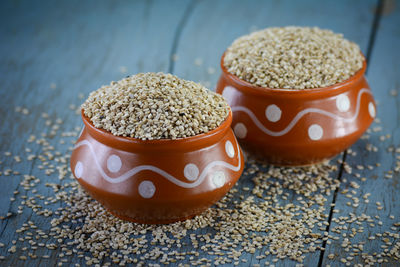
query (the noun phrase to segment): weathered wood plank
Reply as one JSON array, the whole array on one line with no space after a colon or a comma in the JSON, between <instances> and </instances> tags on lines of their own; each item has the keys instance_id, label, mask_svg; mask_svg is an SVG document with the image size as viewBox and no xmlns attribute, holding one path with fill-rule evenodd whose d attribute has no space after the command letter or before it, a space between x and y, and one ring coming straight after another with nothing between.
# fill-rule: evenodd
<instances>
[{"instance_id":1,"label":"weathered wood plank","mask_svg":"<svg viewBox=\"0 0 400 267\"><path fill-rule=\"evenodd\" d=\"M238 1L219 1L211 5L207 2L200 2L196 7L190 19L184 27L181 39L178 45L178 53L179 59L175 62L174 71L178 76L193 80L202 82L210 88L214 88L220 72L219 63L221 55L234 39L253 30L267 27L291 25L314 26L331 29L336 32L341 32L347 38L359 44L364 53L366 53L374 14L373 9L376 1L365 2L357 1L350 2L304 1L295 4L291 1L262 2L256 1L247 2L247 5L243 5ZM267 261L272 264L272 255L262 260L257 260L256 256L262 255L265 251L257 251L254 255L247 253L241 256L250 265ZM320 253L318 251L307 256L305 262L305 266L318 266ZM281 200L281 205L291 202L296 203L296 195L292 191L288 202ZM326 213L329 213L333 195L327 197L328 201L325 206ZM289 260L279 261L279 265L290 266L296 263ZM239 190L245 186L252 187L252 182L246 182L242 181ZM204 14L207 14L206 20Z\"/></svg>"},{"instance_id":2,"label":"weathered wood plank","mask_svg":"<svg viewBox=\"0 0 400 267\"><path fill-rule=\"evenodd\" d=\"M310 0L297 3L290 1L246 1L216 1L212 2L204 1L199 2L183 29L182 36L178 46L178 59L173 70L175 74L181 77L196 81L201 81L210 87L214 88L220 73L219 63L224 50L237 38L254 30L277 26L297 25L302 26L316 26L333 30L333 31L343 33L345 37L359 44L363 52L366 52L373 18L373 8L377 1L353 1L349 2L341 1L314 1Z\"/></svg>"},{"instance_id":3,"label":"weathered wood plank","mask_svg":"<svg viewBox=\"0 0 400 267\"><path fill-rule=\"evenodd\" d=\"M395 49L400 46L400 33L398 27L400 23L400 8L398 4L393 6L393 2L387 1L391 6L385 6L369 64L368 77L370 85L378 104L377 109L377 116L382 123L374 123L371 130L381 127L381 131L372 131L368 134L371 138L359 141L351 148L358 155L354 156L348 155L346 162L353 167L353 174L344 173L342 185L339 192L353 189L349 183L354 182L358 183L360 187L353 196L360 200L358 207L348 206L348 201L353 205L354 201L341 192L337 195L336 208L340 211L334 214L330 234L340 238L327 245L323 265L338 266L344 264L338 261L351 255L352 249L348 252L341 246L345 238L349 239L352 244L363 244L363 251L357 254L364 253L370 255L377 260L381 259L373 253L380 254L386 249L380 246L385 245L383 239L388 238L388 242L393 242L393 238L383 233L399 234L399 227L392 228L393 224L400 221L400 204L399 185L400 177L398 172L394 172L392 178L385 177L389 171L394 169L399 163L399 154L390 150L399 146L400 134L399 122L400 112L399 108L400 98L398 94L400 79L399 75L400 71L400 56ZM364 215L371 216L371 222L363 222L360 226L355 223L345 224L348 228L341 231L341 234L333 233L332 229L339 227L339 217L348 217L352 212L356 218ZM399 259L381 257L385 266L400 266ZM371 165L376 167L372 170L356 170L358 165L362 166ZM367 144L372 144L378 148L378 152L371 152L366 149ZM352 228L358 229L363 226L365 230L351 237ZM361 255L357 255L354 260L362 264L367 264ZM359 172L361 178L367 178L364 182L354 175ZM368 203L362 198L367 193L371 194L368 198ZM336 256L332 259L328 258L329 253ZM394 244L390 244L386 247L390 250ZM378 208L377 202L381 203L382 208ZM368 240L371 236L376 238L373 240ZM383 234L382 238L376 235ZM376 164L381 164L377 168Z\"/></svg>"},{"instance_id":4,"label":"weathered wood plank","mask_svg":"<svg viewBox=\"0 0 400 267\"><path fill-rule=\"evenodd\" d=\"M37 168L39 161L18 163L11 157L4 156L2 152L11 151L13 155L24 155L25 141L31 133L39 137L45 128L44 120L39 118L41 112L48 112L52 120L60 117L65 121L64 130L80 125L80 120L69 108L69 104L79 105L83 100L76 96L81 92L85 95L102 85L132 73L147 71L171 71L183 78L204 82L211 88L215 85L219 72L219 60L225 48L237 37L254 28L289 25L305 25L329 28L360 44L364 53L367 48L372 22L375 1L341 1L329 2L304 1L297 3L290 1L267 2L263 1L201 1L109 2L103 1L69 2L2 2L0 10L0 38L7 41L0 42L0 113L2 117L0 152L0 171L10 167L24 174L35 175L45 181L54 182L55 176L47 176ZM374 50L370 73L371 87L385 85L395 86L398 59L390 56L390 42L398 43L398 39L387 35L396 32L393 26L400 23L392 15L384 25L390 25L387 34L378 34L377 39L382 38L380 45L387 55L382 59L374 59L377 55ZM48 221L36 216L27 208L22 214L0 221L0 242L7 243L19 237L15 232L26 220L32 220L41 228L49 226ZM19 175L0 176L0 216L17 210L17 204L11 204L9 199L16 188L21 190ZM381 149L378 155L369 153L361 154L365 141L360 141L354 148L358 153L355 160L348 163L354 166L359 159L366 162L383 161L389 167L393 160ZM397 97L393 105L380 106L378 112L386 115L382 123L388 129L397 124L398 119L391 116L393 108L399 102ZM57 250L50 254L50 259L32 260L25 262L25 266L40 265L53 265L58 262L57 255L61 252ZM241 258L247 260L246 265L266 262L257 260L255 256L262 255L265 250L258 250L255 254L245 253ZM24 262L17 260L21 254L17 253L3 261L2 265L22 266ZM308 255L304 265L317 266L319 252ZM393 101L384 89L378 93L373 89L378 99L392 103ZM14 106L28 107L32 114L26 115L13 112ZM252 187L252 182L244 177L237 188ZM398 218L398 205L393 201L387 207ZM386 183L387 189L394 188L389 195L396 201L396 185ZM175 51L179 58L170 68L170 52ZM391 144L398 145L398 131L393 129ZM73 256L69 261L84 265L86 260ZM326 257L330 252L326 251L324 264L342 264L336 261L328 261ZM369 188L376 189L382 181L378 178ZM294 202L296 197L292 192L289 199L279 204ZM294 261L281 261L279 265L292 266ZM390 62L391 71L381 68L385 62ZM365 172L365 176L369 178L380 171ZM7 246L0 249L0 255L7 255ZM184 251L192 250L189 244L178 249ZM66 150L66 145L56 144L61 151ZM376 135L371 140L376 146L379 142ZM125 66L128 73L121 73L120 66ZM345 203L339 193L338 205ZM203 229L198 232L204 234L213 229ZM214 258L205 253L198 257ZM188 237L181 242L190 244ZM57 84L55 89L50 88L51 83ZM386 227L390 220L386 220L382 227ZM39 151L40 146L30 145ZM344 175L347 180L353 179L348 175ZM381 83L381 77L389 78ZM38 249L38 255L46 251ZM42 191L51 190L40 186ZM372 66L376 66L375 77Z\"/></svg>"},{"instance_id":5,"label":"weathered wood plank","mask_svg":"<svg viewBox=\"0 0 400 267\"><path fill-rule=\"evenodd\" d=\"M77 108L83 100L78 97L79 92L86 95L100 86L134 73L149 71L167 71L176 28L189 2L175 1L148 1L126 2L92 1L64 1L60 2L46 1L35 2L29 1L2 1L0 9L0 98L1 127L0 160L0 171L10 168L19 171L22 175L0 176L0 216L5 216L9 211L15 213L18 207L17 202L9 203L15 189L25 192L19 184L24 173L42 178L37 190L44 192L52 190L44 186L45 182L54 182L58 180L57 175L46 176L43 171L37 169L40 160L18 163L11 157L4 156L3 152L9 151L14 155L24 156L30 154L25 152L25 142L32 133L39 139L41 133L45 131L45 119L41 118L41 112L47 112L53 123L58 117L64 120L61 130L71 130L81 125L79 116L75 116L69 105L74 104ZM11 240L15 240L20 236L14 232L30 219L44 229L49 228L49 221L33 214L30 209L25 208L22 214L0 221L0 240L8 246L0 248L0 255L11 255L6 251L11 245ZM51 259L40 259L27 261L25 266L42 265L56 265L59 250L50 252L38 249L37 254L49 253ZM0 265L23 266L24 262L18 260L21 250L5 260ZM27 107L30 112L27 116L13 111L15 106ZM59 144L57 139L55 143L61 151L66 151L67 144ZM85 260L74 256L73 263L85 264ZM33 144L28 145L34 148L32 154L40 151L40 146ZM28 192L28 197L34 195ZM59 203L54 208L59 208Z\"/></svg>"}]
</instances>

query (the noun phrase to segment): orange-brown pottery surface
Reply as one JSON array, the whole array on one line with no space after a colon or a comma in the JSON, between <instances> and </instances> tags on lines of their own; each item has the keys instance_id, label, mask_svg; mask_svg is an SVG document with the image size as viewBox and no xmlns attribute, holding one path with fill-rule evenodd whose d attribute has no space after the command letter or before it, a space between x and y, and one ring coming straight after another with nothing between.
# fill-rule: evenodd
<instances>
[{"instance_id":1,"label":"orange-brown pottery surface","mask_svg":"<svg viewBox=\"0 0 400 267\"><path fill-rule=\"evenodd\" d=\"M113 214L123 219L143 223L168 223L189 218L201 213L225 195L238 179L243 171L243 155L231 128L232 114L216 129L207 133L187 138L172 140L142 140L126 137L115 136L104 130L95 128L88 118L82 112L82 118L85 125L76 143L71 158L71 170L81 185L97 200L101 203Z\"/></svg>"},{"instance_id":2,"label":"orange-brown pottery surface","mask_svg":"<svg viewBox=\"0 0 400 267\"><path fill-rule=\"evenodd\" d=\"M225 97L232 109L233 115L232 127L236 136L244 149L270 163L281 165L305 165L319 162L333 157L353 144L367 129L376 115L376 108L372 93L364 76L366 65L365 60L361 70L346 81L329 87L313 89L297 90L260 88L244 81L229 73L223 65L223 56L221 62L222 74L217 85L216 91Z\"/></svg>"}]
</instances>

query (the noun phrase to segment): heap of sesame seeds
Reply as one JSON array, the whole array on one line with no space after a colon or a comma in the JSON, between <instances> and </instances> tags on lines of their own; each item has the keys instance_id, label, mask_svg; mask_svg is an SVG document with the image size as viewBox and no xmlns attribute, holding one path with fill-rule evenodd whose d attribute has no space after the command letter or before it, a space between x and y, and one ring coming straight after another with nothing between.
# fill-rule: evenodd
<instances>
[{"instance_id":1,"label":"heap of sesame seeds","mask_svg":"<svg viewBox=\"0 0 400 267\"><path fill-rule=\"evenodd\" d=\"M316 27L312 28L306 27L292 27L269 28L243 36L234 41L226 51L223 64L228 71L243 80L257 86L269 88L298 89L305 89L326 87L344 81L349 78L362 68L363 58L358 45L343 38L342 34L336 34L329 30L323 30Z\"/></svg>"},{"instance_id":2,"label":"heap of sesame seeds","mask_svg":"<svg viewBox=\"0 0 400 267\"><path fill-rule=\"evenodd\" d=\"M0 243L5 252L0 258L7 263L21 264L25 261L70 266L72 258L76 266L112 266L117 265L154 266L174 264L179 266L188 265L249 265L249 257L253 266L281 264L286 258L301 266L307 258L316 257L325 251L328 259L335 263L359 266L356 262L369 266L385 263L390 264L400 260L400 218L385 212L385 223L390 226L380 231L385 210L382 203L376 201L376 208L368 213L352 213L335 206L332 202L333 193L349 199L347 205L357 208L360 202L368 203L372 194L363 190L362 183L367 180L362 174L364 170L373 171L377 165L349 165L338 160L307 167L277 167L260 164L250 157L247 161L244 176L225 198L202 214L192 219L167 225L143 225L123 221L111 215L82 189L72 175L68 167L71 146L64 145L76 140L81 127L67 128L62 118L54 119L44 112L43 117L46 126L41 136L32 135L27 139L25 153L15 155L7 151L3 152L7 167L3 165L2 179L22 176L20 185L10 198L13 207L2 220L10 220L9 226L16 216L33 215L25 221L18 217L19 226L10 244ZM385 179L391 179L400 172L400 147L389 147L388 152L395 155L397 162L395 168L385 172ZM21 174L17 169L25 160L34 166L33 173ZM381 129L373 126L363 138L367 141L370 134ZM342 180L335 179L339 166L343 166ZM346 157L350 160L358 154L350 149ZM369 154L379 150L367 143ZM335 215L329 224L330 211ZM337 240L342 240L338 247L333 246ZM391 137L382 134L386 141ZM22 109L18 109L21 114L25 114ZM71 105L72 109L80 109Z\"/></svg>"},{"instance_id":3,"label":"heap of sesame seeds","mask_svg":"<svg viewBox=\"0 0 400 267\"><path fill-rule=\"evenodd\" d=\"M82 106L85 115L89 117L95 127L105 129L115 135L132 137L144 140L161 139L172 139L189 137L210 131L218 127L228 117L229 107L223 97L194 82L181 79L171 74L157 73L140 73L102 87L91 93Z\"/></svg>"}]
</instances>

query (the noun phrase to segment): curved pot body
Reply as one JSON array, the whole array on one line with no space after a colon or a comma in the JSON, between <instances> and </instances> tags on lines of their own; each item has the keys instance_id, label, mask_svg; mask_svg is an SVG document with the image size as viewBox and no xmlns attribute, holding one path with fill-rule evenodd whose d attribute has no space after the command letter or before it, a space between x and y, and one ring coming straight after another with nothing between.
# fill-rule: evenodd
<instances>
[{"instance_id":1,"label":"curved pot body","mask_svg":"<svg viewBox=\"0 0 400 267\"><path fill-rule=\"evenodd\" d=\"M230 127L232 118L232 114L216 129L207 133L187 138L172 140L149 140L145 141L133 138L115 136L104 130L95 128L88 118L82 112L82 118L85 125L72 153L70 165L75 177L91 196L97 200L112 213L118 217L135 222L146 223L168 223L189 218L201 213L225 195L238 179L242 173L244 164L242 152Z\"/></svg>"},{"instance_id":2,"label":"curved pot body","mask_svg":"<svg viewBox=\"0 0 400 267\"><path fill-rule=\"evenodd\" d=\"M222 74L217 85L216 91L225 97L232 109L233 115L232 126L236 136L244 149L272 164L283 165L304 165L316 163L333 157L353 144L367 129L372 122L376 114L376 108L372 93L364 76L366 66L365 61L362 69L345 82L336 84L330 87L300 90L261 88L244 81L229 73L223 65L223 56L221 62Z\"/></svg>"}]
</instances>

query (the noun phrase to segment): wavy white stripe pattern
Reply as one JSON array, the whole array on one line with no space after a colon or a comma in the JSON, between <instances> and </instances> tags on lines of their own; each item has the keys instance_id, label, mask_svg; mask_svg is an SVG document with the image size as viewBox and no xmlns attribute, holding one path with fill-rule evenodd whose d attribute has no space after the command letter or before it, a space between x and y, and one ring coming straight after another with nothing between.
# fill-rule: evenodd
<instances>
[{"instance_id":1,"label":"wavy white stripe pattern","mask_svg":"<svg viewBox=\"0 0 400 267\"><path fill-rule=\"evenodd\" d=\"M143 165L135 167L116 178L109 177L104 171L96 156L96 154L90 142L83 140L75 145L74 149L83 146L87 146L89 149L93 157L98 170L103 178L107 181L111 183L120 183L128 179L134 175L140 172L145 170L149 170L159 174L164 177L171 182L181 187L186 188L193 188L201 184L206 177L207 174L210 169L216 166L221 166L234 171L239 171L241 167L241 154L238 143L237 145L238 165L239 166L235 166L223 161L214 161L208 164L203 170L196 181L192 183L187 183L177 179L173 176L161 169L152 165Z\"/></svg>"},{"instance_id":2,"label":"wavy white stripe pattern","mask_svg":"<svg viewBox=\"0 0 400 267\"><path fill-rule=\"evenodd\" d=\"M341 120L347 122L353 122L357 117L359 113L360 109L360 101L362 94L366 93L368 94L372 94L370 90L364 88L359 91L357 98L356 111L354 115L350 118L342 117L338 115L321 109L315 108L307 108L299 112L289 124L286 128L280 131L273 131L266 128L257 118L251 110L243 106L238 106L232 107L232 112L245 112L249 116L256 126L266 134L273 136L280 136L284 135L290 131L297 123L303 116L309 113L316 113L327 116L334 119Z\"/></svg>"}]
</instances>

